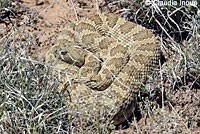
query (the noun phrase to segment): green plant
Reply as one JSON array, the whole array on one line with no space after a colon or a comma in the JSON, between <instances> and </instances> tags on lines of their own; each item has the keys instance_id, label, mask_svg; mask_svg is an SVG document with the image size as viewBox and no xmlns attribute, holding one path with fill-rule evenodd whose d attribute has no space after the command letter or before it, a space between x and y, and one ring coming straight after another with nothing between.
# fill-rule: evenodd
<instances>
[{"instance_id":1,"label":"green plant","mask_svg":"<svg viewBox=\"0 0 200 134\"><path fill-rule=\"evenodd\" d=\"M2 14L10 10L10 8L11 0L0 0L0 13Z\"/></svg>"}]
</instances>

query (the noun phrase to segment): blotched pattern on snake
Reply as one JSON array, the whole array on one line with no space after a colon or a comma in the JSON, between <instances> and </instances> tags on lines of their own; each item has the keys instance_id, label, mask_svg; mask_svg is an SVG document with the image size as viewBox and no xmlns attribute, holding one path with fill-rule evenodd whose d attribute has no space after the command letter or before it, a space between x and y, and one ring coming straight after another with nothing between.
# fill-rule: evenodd
<instances>
[{"instance_id":1,"label":"blotched pattern on snake","mask_svg":"<svg viewBox=\"0 0 200 134\"><path fill-rule=\"evenodd\" d=\"M157 67L160 56L159 40L153 35L151 31L137 24L128 21L113 14L99 14L86 18L82 18L79 22L72 23L59 34L56 44L47 52L45 59L47 63L53 65L55 68L64 72L62 76L62 85L70 96L68 103L73 110L86 115L90 115L104 121L110 121L116 125L120 124L122 122L133 113L137 100L137 96L135 93L139 88L141 84L147 80L147 76Z\"/></svg>"}]
</instances>

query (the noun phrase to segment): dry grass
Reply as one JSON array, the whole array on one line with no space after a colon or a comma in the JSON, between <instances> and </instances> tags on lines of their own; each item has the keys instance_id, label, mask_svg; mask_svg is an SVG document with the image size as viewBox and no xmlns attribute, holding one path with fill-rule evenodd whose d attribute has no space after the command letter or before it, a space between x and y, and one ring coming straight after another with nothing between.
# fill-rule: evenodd
<instances>
[{"instance_id":1,"label":"dry grass","mask_svg":"<svg viewBox=\"0 0 200 134\"><path fill-rule=\"evenodd\" d=\"M162 56L160 68L157 75L156 74L151 76L146 86L146 90L149 92L149 97L140 97L140 101L138 105L139 106L140 116L135 115L140 121L132 126L136 126L137 130L131 129L131 132L135 132L140 133L145 132L150 133L154 132L161 133L199 133L198 129L200 125L200 110L198 106L200 99L200 59L200 17L198 14L200 8L196 6L159 6L155 4L145 5L145 1L125 1L117 0L115 1L110 1L108 5L110 7L114 7L118 9L120 4L120 10L115 10L116 12L130 20L142 25L153 30L155 34L159 36L161 41Z\"/></svg>"},{"instance_id":2,"label":"dry grass","mask_svg":"<svg viewBox=\"0 0 200 134\"><path fill-rule=\"evenodd\" d=\"M50 74L51 70L46 66L37 61L34 61L27 53L30 46L28 44L32 45L30 40L28 39L20 44L15 39L15 33L13 32L1 39L3 43L0 47L0 133L8 134L13 133L52 133L68 133L70 130L71 122L68 117L68 112L67 108L64 103L67 98L64 94L60 93L55 90L59 83L51 73Z\"/></svg>"},{"instance_id":3,"label":"dry grass","mask_svg":"<svg viewBox=\"0 0 200 134\"><path fill-rule=\"evenodd\" d=\"M160 68L156 74L151 76L145 88L148 92L148 96L139 96L140 101L138 105L138 111L136 111L137 123L136 121L129 125L131 133L136 133L197 133L200 126L200 110L199 108L200 96L200 24L199 7L181 6L183 7L171 6L167 6L161 7L154 4L149 6L145 5L145 1L139 0L114 0L106 2L106 7L111 9L111 11L119 14L128 20L133 21L146 27L153 30L154 33L160 37L162 51L165 58L161 59L161 63ZM15 39L16 33L20 32L14 27L11 28L16 29L5 35L1 34L0 44L0 133L67 133L74 132L75 126L81 133L106 133L109 131L101 131L100 126L104 125L97 122L91 127L86 130L81 129L82 122L78 123L79 119L69 117L70 112L64 103L68 96L56 91L59 81L53 76L51 69L43 63L35 60L29 56L29 50L34 41L31 37L21 41ZM11 11L9 7L9 0L0 1L0 18L3 22L5 18L5 11ZM97 0L97 7L98 13L101 8ZM31 34L27 32L21 34ZM140 116L137 115L140 112Z\"/></svg>"}]
</instances>

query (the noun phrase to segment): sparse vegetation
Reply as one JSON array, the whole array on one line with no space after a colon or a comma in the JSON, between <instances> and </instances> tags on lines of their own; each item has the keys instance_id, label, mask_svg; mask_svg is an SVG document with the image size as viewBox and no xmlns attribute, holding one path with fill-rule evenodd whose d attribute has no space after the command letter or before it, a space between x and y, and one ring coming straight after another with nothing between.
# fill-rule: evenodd
<instances>
[{"instance_id":1,"label":"sparse vegetation","mask_svg":"<svg viewBox=\"0 0 200 134\"><path fill-rule=\"evenodd\" d=\"M200 98L200 15L200 7L196 6L159 6L155 4L146 5L144 0L113 0L104 2L104 6L98 5L100 9L116 13L128 20L138 23L152 30L160 38L161 42L162 56L160 68L154 77L150 78L148 86L145 87L149 94L148 97L144 96L139 96L140 101L135 116L137 120L130 124L128 130L133 133L198 133L200 125L200 110L199 106ZM23 32L19 30L13 25L7 25L11 30L1 33L1 26L0 29L0 133L69 133L73 131L76 126L81 133L94 133L94 129L98 133L105 133L101 129L102 124L96 123L97 125L85 130L81 129L82 123L74 125L75 118L68 117L69 111L64 103L68 96L56 91L59 81L54 77L51 69L41 61L36 60L38 56L34 57L30 57L29 51L33 48L38 49L34 45L39 44L30 31ZM11 4L11 0L0 0L0 24L4 21L6 12L12 12ZM112 129L123 129L123 127L112 127ZM24 36L20 40L18 33ZM30 20L32 23L36 24L37 20L32 21ZM20 22L25 20L16 20ZM40 36L36 35L38 39ZM28 10L26 13L30 13Z\"/></svg>"},{"instance_id":2,"label":"sparse vegetation","mask_svg":"<svg viewBox=\"0 0 200 134\"><path fill-rule=\"evenodd\" d=\"M2 18L3 20L2 16L3 16L7 13L12 11L11 4L11 0L0 0L0 22Z\"/></svg>"},{"instance_id":3,"label":"sparse vegetation","mask_svg":"<svg viewBox=\"0 0 200 134\"><path fill-rule=\"evenodd\" d=\"M64 103L67 98L65 95L55 90L58 85L58 81L50 74L50 70L45 66L33 60L25 54L27 50L26 46L21 45L20 47L10 48L9 46L11 37L7 39L8 44L4 43L0 49L0 112L0 133L47 133L66 132L71 128L67 128L69 121L67 110L67 108Z\"/></svg>"},{"instance_id":4,"label":"sparse vegetation","mask_svg":"<svg viewBox=\"0 0 200 134\"><path fill-rule=\"evenodd\" d=\"M9 9L9 6L11 2L10 0L0 0L0 7L1 11L5 10L5 11Z\"/></svg>"}]
</instances>

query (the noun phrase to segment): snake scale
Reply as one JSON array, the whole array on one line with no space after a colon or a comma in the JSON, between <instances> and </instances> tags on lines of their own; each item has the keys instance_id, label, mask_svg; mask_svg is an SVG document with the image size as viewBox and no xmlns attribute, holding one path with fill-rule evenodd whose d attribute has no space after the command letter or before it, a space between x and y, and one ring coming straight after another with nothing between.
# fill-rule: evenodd
<instances>
[{"instance_id":1,"label":"snake scale","mask_svg":"<svg viewBox=\"0 0 200 134\"><path fill-rule=\"evenodd\" d=\"M157 67L160 56L160 52L159 41L151 31L137 24L128 21L115 15L110 13L111 14L96 14L87 18L83 18L76 22L70 24L65 28L62 31L57 38L56 44L50 48L45 57L46 63L53 65L55 69L60 70L64 73L60 76L62 83L59 87L66 90L70 97L66 104L72 109L83 116L89 115L91 122L93 116L99 120L104 121L118 125L124 121L133 113L137 99L137 92L143 82L144 84L147 79L147 76L150 75L153 69Z\"/></svg>"}]
</instances>

